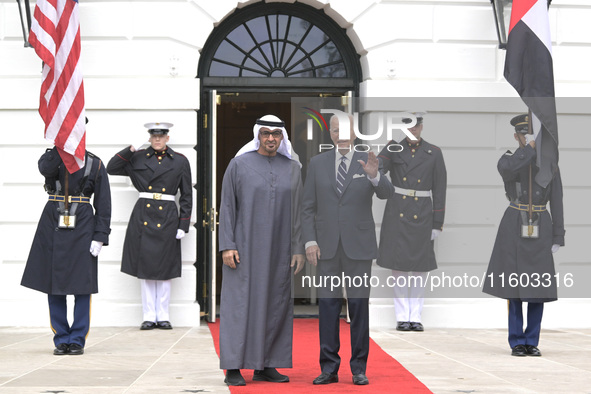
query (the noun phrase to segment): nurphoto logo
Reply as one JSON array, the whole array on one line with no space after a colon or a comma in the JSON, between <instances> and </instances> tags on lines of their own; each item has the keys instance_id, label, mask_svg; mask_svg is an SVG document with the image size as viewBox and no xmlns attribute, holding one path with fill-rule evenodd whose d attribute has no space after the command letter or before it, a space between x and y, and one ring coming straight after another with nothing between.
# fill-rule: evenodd
<instances>
[{"instance_id":1,"label":"nurphoto logo","mask_svg":"<svg viewBox=\"0 0 591 394\"><path fill-rule=\"evenodd\" d=\"M349 148L359 152L368 152L375 146L379 152L385 146L389 152L402 152L403 146L399 144L389 144L388 142L393 140L393 135L394 131L402 131L408 139L415 141L418 139L408 130L417 124L417 119L414 114L407 112L378 112L371 114L375 117L377 124L377 131L367 134L362 134L359 127L359 113L354 111L353 116L353 130L356 137L364 142L360 144L354 144ZM350 116L347 112L335 109L320 109L320 112L308 107L303 107L304 113L310 117L307 121L307 140L311 142L314 138L314 122L318 125L321 131L325 130L330 133L328 123L323 115L329 113L337 117L339 125L339 139L344 140L351 139L349 134L351 129ZM319 151L334 149L334 144L319 144ZM375 141L382 138L385 132L386 143L367 143L364 141Z\"/></svg>"}]
</instances>

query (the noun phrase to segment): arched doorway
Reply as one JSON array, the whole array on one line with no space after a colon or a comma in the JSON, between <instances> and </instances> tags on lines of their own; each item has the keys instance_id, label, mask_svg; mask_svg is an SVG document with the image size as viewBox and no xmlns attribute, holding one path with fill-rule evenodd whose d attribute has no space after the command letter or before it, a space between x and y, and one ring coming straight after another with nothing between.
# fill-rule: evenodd
<instances>
[{"instance_id":1,"label":"arched doorway","mask_svg":"<svg viewBox=\"0 0 591 394\"><path fill-rule=\"evenodd\" d=\"M217 259L217 216L222 177L227 165L238 149L252 138L252 126L258 117L271 113L280 117L291 126L291 98L298 97L357 96L361 79L361 68L359 57L344 30L322 11L303 4L269 3L260 2L237 10L214 29L203 47L198 69L201 86L201 109L199 113L198 153L197 206L198 259L197 264L197 299L209 321L215 321L217 297L220 285ZM298 139L289 127L291 140ZM298 151L303 162L308 159Z\"/></svg>"}]
</instances>

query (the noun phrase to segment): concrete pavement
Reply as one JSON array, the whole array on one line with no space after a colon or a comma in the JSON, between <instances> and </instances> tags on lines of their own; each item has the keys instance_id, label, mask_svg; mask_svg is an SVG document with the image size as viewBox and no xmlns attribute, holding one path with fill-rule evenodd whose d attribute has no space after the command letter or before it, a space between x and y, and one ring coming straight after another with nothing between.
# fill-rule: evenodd
<instances>
[{"instance_id":1,"label":"concrete pavement","mask_svg":"<svg viewBox=\"0 0 591 394\"><path fill-rule=\"evenodd\" d=\"M53 356L52 335L48 328L0 327L0 394L69 393L81 394L150 393L228 393L209 330L203 321L199 327L176 327L172 330L139 331L138 327L92 327L83 356ZM398 332L393 329L372 329L372 338L435 393L591 393L591 329L542 330L540 346L543 357L512 357L506 341L506 331L501 329L486 330L476 329L431 329L427 326L425 333ZM368 378L372 379L372 372L368 370Z\"/></svg>"}]
</instances>

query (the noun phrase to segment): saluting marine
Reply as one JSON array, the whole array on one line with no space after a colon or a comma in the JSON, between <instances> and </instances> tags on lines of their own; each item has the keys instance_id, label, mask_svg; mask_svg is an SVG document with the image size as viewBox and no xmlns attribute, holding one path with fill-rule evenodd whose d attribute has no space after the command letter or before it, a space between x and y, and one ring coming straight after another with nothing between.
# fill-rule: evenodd
<instances>
[{"instance_id":1,"label":"saluting marine","mask_svg":"<svg viewBox=\"0 0 591 394\"><path fill-rule=\"evenodd\" d=\"M434 239L442 232L444 220L447 182L447 173L442 153L440 148L424 140L421 136L423 128L423 112L415 112L416 124L408 130L416 137L417 141L407 138L399 143L404 148L399 152L389 150L387 145L378 156L382 162L385 173L389 172L395 191L394 196L388 200L384 213L380 236L379 253L377 264L382 267L392 269L392 274L400 285L394 288L394 300L397 323L396 329L400 331L424 331L421 316L423 304L424 284L410 278L421 277L425 281L428 272L437 268L433 244ZM411 123L411 118L405 118L403 123Z\"/></svg>"},{"instance_id":2,"label":"saluting marine","mask_svg":"<svg viewBox=\"0 0 591 394\"><path fill-rule=\"evenodd\" d=\"M538 346L544 302L557 300L557 288L553 255L564 243L563 194L560 172L557 166L552 179L545 188L534 181L537 174L535 140L533 134L528 134L529 118L527 114L515 116L510 122L515 128L514 138L519 142L519 147L513 154L509 151L499 159L497 167L504 183L506 195L510 202L500 223L489 265L483 291L488 294L509 300L508 340L511 347L513 356L541 356ZM528 302L527 329L523 330L522 302ZM517 286L510 286L507 278L524 275L532 281L519 280ZM538 277L545 285L535 284ZM551 215L546 208L550 202Z\"/></svg>"},{"instance_id":3,"label":"saluting marine","mask_svg":"<svg viewBox=\"0 0 591 394\"><path fill-rule=\"evenodd\" d=\"M141 279L143 313L143 322L140 329L145 330L156 328L171 329L169 310L171 279L181 276L181 249L180 240L189 230L192 205L192 186L190 164L186 157L167 146L169 129L174 125L170 123L149 123L144 125L150 134L150 147L139 151L133 146L129 146L118 153L108 162L107 171L110 175L120 175L129 176L134 186L139 191L139 198L134 207L130 217L124 243L121 271ZM174 196L180 191L179 200L180 214Z\"/></svg>"}]
</instances>

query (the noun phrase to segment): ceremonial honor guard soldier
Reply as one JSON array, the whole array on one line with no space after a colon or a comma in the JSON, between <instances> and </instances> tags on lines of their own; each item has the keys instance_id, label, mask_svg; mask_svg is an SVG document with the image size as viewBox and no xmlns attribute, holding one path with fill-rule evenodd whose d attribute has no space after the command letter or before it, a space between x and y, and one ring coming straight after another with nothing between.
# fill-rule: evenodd
<instances>
[{"instance_id":1,"label":"ceremonial honor guard soldier","mask_svg":"<svg viewBox=\"0 0 591 394\"><path fill-rule=\"evenodd\" d=\"M379 156L382 162L384 173L389 173L395 189L394 197L388 199L384 213L380 236L378 265L392 270L392 275L397 280L394 289L394 301L397 324L396 329L400 331L424 331L421 319L424 297L425 280L428 272L437 268L433 242L442 231L444 222L447 180L446 169L441 149L421 138L424 112L415 112L416 124L408 129L417 140L407 138L398 144L404 148L400 151L389 148L395 141L384 148ZM412 118L405 118L402 122L410 124Z\"/></svg>"},{"instance_id":2,"label":"ceremonial honor guard soldier","mask_svg":"<svg viewBox=\"0 0 591 394\"><path fill-rule=\"evenodd\" d=\"M39 170L46 180L45 187L49 197L41 216L22 278L21 285L48 294L51 329L54 333L55 355L80 355L84 353L84 348L90 325L91 294L98 293L97 266L97 257L103 245L107 245L110 233L111 203L110 188L107 173L101 159L89 152L85 153L85 166L70 175L55 146L43 154L38 163ZM67 317L67 295L74 295L75 301L73 321L70 326Z\"/></svg>"},{"instance_id":3,"label":"ceremonial honor guard soldier","mask_svg":"<svg viewBox=\"0 0 591 394\"><path fill-rule=\"evenodd\" d=\"M130 217L124 243L121 272L140 278L143 310L143 320L140 330L158 329L172 329L169 316L169 306L171 286L171 280L181 276L181 240L189 230L192 205L192 186L190 164L186 157L167 146L169 139L169 130L173 125L169 123L149 123L144 125L148 129L150 148L138 150L141 145L127 147L115 155L108 164L107 171L110 175L118 175L129 176L134 186L139 191L139 198L134 207ZM180 212L175 201L177 192L180 192L179 202Z\"/></svg>"},{"instance_id":4,"label":"ceremonial honor guard soldier","mask_svg":"<svg viewBox=\"0 0 591 394\"><path fill-rule=\"evenodd\" d=\"M544 303L558 299L553 255L564 243L563 195L561 178L558 166L553 169L553 176L547 187L543 187L534 180L539 168L536 165L536 144L534 136L528 132L530 119L527 113L513 118L510 123L515 129L514 137L519 143L518 149L513 153L507 151L498 162L497 168L503 180L507 198L510 202L500 223L489 265L483 291L488 294L507 299L509 304L508 331L508 340L514 356L541 356L538 346ZM523 320L522 302L527 302L527 328L523 330ZM551 214L546 207L549 201Z\"/></svg>"}]
</instances>

